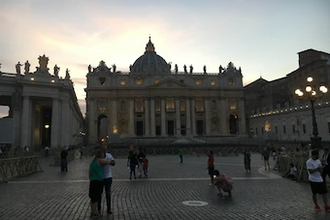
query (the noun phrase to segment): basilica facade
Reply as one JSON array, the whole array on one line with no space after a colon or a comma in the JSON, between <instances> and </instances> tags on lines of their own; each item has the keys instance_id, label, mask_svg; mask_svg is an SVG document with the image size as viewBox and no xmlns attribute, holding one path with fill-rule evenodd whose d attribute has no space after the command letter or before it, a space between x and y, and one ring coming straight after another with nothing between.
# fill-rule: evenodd
<instances>
[{"instance_id":1,"label":"basilica facade","mask_svg":"<svg viewBox=\"0 0 330 220\"><path fill-rule=\"evenodd\" d=\"M244 92L241 69L236 67L231 62L225 67L220 66L218 73L207 73L205 65L202 72L194 72L192 66L187 68L186 64L181 72L176 64L172 67L170 63L156 53L154 45L149 37L143 54L130 67L128 72L122 72L117 70L115 65L108 67L104 61L100 62L98 66L94 68L90 65L88 68L86 94L86 116L88 143L98 143L115 136L121 139L138 137L142 138L195 136L246 135Z\"/></svg>"}]
</instances>

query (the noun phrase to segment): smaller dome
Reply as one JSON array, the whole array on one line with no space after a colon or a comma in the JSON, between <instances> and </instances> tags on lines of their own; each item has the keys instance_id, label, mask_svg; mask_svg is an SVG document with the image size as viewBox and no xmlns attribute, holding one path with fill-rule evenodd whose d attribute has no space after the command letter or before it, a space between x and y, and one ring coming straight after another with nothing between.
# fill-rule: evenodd
<instances>
[{"instance_id":1,"label":"smaller dome","mask_svg":"<svg viewBox=\"0 0 330 220\"><path fill-rule=\"evenodd\" d=\"M134 63L130 68L131 75L132 74L151 74L155 73L160 74L169 74L171 73L170 69L170 65L160 56L156 54L154 45L151 41L151 37L149 37L149 40L145 48L145 53L137 59Z\"/></svg>"}]
</instances>

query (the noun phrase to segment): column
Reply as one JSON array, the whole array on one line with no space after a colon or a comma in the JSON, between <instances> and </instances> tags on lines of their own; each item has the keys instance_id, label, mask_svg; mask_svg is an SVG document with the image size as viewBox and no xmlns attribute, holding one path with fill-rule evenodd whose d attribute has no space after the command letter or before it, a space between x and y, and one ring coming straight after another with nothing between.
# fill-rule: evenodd
<instances>
[{"instance_id":1,"label":"column","mask_svg":"<svg viewBox=\"0 0 330 220\"><path fill-rule=\"evenodd\" d=\"M191 125L190 109L190 99L188 96L186 99L186 135L189 136L192 134Z\"/></svg>"},{"instance_id":2,"label":"column","mask_svg":"<svg viewBox=\"0 0 330 220\"><path fill-rule=\"evenodd\" d=\"M52 115L51 130L51 147L55 148L58 147L62 147L64 146L59 146L59 141L60 137L59 132L59 124L60 126L59 119L59 100L56 98L53 99L52 110Z\"/></svg>"},{"instance_id":3,"label":"column","mask_svg":"<svg viewBox=\"0 0 330 220\"><path fill-rule=\"evenodd\" d=\"M88 120L89 121L88 126L88 131L89 143L93 144L97 144L98 143L97 130L97 102L96 98L90 98L89 101L89 105L87 106Z\"/></svg>"},{"instance_id":4,"label":"column","mask_svg":"<svg viewBox=\"0 0 330 220\"><path fill-rule=\"evenodd\" d=\"M192 132L191 132L193 136L196 135L196 126L195 111L195 103L194 96L191 101L191 124Z\"/></svg>"},{"instance_id":5,"label":"column","mask_svg":"<svg viewBox=\"0 0 330 220\"><path fill-rule=\"evenodd\" d=\"M206 135L210 135L211 133L211 127L210 127L212 123L211 124L210 113L211 113L210 110L210 99L207 97L205 97L205 123Z\"/></svg>"},{"instance_id":6,"label":"column","mask_svg":"<svg viewBox=\"0 0 330 220\"><path fill-rule=\"evenodd\" d=\"M238 103L239 101L238 106L240 115L238 116L239 118L239 129L238 133L241 134L247 134L246 129L245 111L245 107L243 98L239 98Z\"/></svg>"},{"instance_id":7,"label":"column","mask_svg":"<svg viewBox=\"0 0 330 220\"><path fill-rule=\"evenodd\" d=\"M31 113L31 106L30 97L28 96L24 96L23 99L22 118L24 120L21 120L21 142L20 147L23 148L26 146L30 145L31 141L31 118L32 118Z\"/></svg>"},{"instance_id":8,"label":"column","mask_svg":"<svg viewBox=\"0 0 330 220\"><path fill-rule=\"evenodd\" d=\"M71 140L75 137L72 135L76 135L71 131L70 127L71 128L73 121L72 117L70 117L71 113L70 115L69 99L63 99L62 101L61 112L62 112L61 119L61 123L57 126L61 129L58 130L61 132L60 145L62 146L66 146L70 145L72 141ZM53 131L54 126L52 126L51 130L52 129ZM52 124L53 125L53 121Z\"/></svg>"},{"instance_id":9,"label":"column","mask_svg":"<svg viewBox=\"0 0 330 220\"><path fill-rule=\"evenodd\" d=\"M165 100L163 96L161 99L161 135L162 137L166 136L166 132L165 117Z\"/></svg>"},{"instance_id":10,"label":"column","mask_svg":"<svg viewBox=\"0 0 330 220\"><path fill-rule=\"evenodd\" d=\"M181 136L181 128L180 113L180 100L177 96L176 101L176 107L175 105L176 109L176 136Z\"/></svg>"},{"instance_id":11,"label":"column","mask_svg":"<svg viewBox=\"0 0 330 220\"><path fill-rule=\"evenodd\" d=\"M222 97L220 99L220 116L219 114L220 121L220 125L221 127L220 132L221 134L225 134L229 133L227 127L228 129L228 118L229 116L227 115L226 106L226 98Z\"/></svg>"},{"instance_id":12,"label":"column","mask_svg":"<svg viewBox=\"0 0 330 220\"><path fill-rule=\"evenodd\" d=\"M145 104L144 108L145 114L145 136L150 136L150 117L149 112L150 108L149 104L149 100L148 99L150 98L145 97Z\"/></svg>"},{"instance_id":13,"label":"column","mask_svg":"<svg viewBox=\"0 0 330 220\"><path fill-rule=\"evenodd\" d=\"M129 134L131 137L135 136L135 132L133 131L135 131L134 127L135 129L134 122L134 100L132 97L129 101Z\"/></svg>"},{"instance_id":14,"label":"column","mask_svg":"<svg viewBox=\"0 0 330 220\"><path fill-rule=\"evenodd\" d=\"M155 127L155 107L154 98L151 98L150 103L150 113L151 127L150 125L151 129L150 129L151 131L151 136L154 137L156 136Z\"/></svg>"}]
</instances>

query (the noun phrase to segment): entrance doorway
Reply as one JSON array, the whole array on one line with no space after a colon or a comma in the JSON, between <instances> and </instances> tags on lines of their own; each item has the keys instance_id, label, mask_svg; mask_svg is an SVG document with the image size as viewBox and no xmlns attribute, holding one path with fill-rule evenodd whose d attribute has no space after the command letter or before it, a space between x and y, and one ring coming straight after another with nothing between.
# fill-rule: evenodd
<instances>
[{"instance_id":1,"label":"entrance doorway","mask_svg":"<svg viewBox=\"0 0 330 220\"><path fill-rule=\"evenodd\" d=\"M237 122L238 117L236 115L232 114L229 117L229 124L230 134L236 134L238 133Z\"/></svg>"},{"instance_id":2,"label":"entrance doorway","mask_svg":"<svg viewBox=\"0 0 330 220\"><path fill-rule=\"evenodd\" d=\"M167 123L167 132L169 136L174 136L174 121L173 120L169 120Z\"/></svg>"},{"instance_id":3,"label":"entrance doorway","mask_svg":"<svg viewBox=\"0 0 330 220\"><path fill-rule=\"evenodd\" d=\"M204 129L203 123L204 125L203 120L197 120L196 125L196 131L197 135L203 135Z\"/></svg>"},{"instance_id":4,"label":"entrance doorway","mask_svg":"<svg viewBox=\"0 0 330 220\"><path fill-rule=\"evenodd\" d=\"M136 121L136 135L139 136L143 136L143 121Z\"/></svg>"}]
</instances>

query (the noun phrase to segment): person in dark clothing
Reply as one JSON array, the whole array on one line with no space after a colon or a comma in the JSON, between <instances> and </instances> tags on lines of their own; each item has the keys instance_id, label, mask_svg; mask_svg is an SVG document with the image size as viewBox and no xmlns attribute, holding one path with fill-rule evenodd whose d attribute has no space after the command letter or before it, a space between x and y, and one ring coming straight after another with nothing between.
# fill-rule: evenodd
<instances>
[{"instance_id":1,"label":"person in dark clothing","mask_svg":"<svg viewBox=\"0 0 330 220\"><path fill-rule=\"evenodd\" d=\"M130 180L132 179L132 175L133 173L135 180L136 178L136 174L135 170L137 165L138 167L138 156L134 148L134 146L129 147L131 148L128 155L127 166L128 168L129 166L130 172Z\"/></svg>"},{"instance_id":2,"label":"person in dark clothing","mask_svg":"<svg viewBox=\"0 0 330 220\"><path fill-rule=\"evenodd\" d=\"M60 155L61 161L61 172L65 172L64 171L68 172L67 163L67 159L68 153L66 149L65 148L61 151Z\"/></svg>"},{"instance_id":3,"label":"person in dark clothing","mask_svg":"<svg viewBox=\"0 0 330 220\"><path fill-rule=\"evenodd\" d=\"M322 177L325 184L326 184L326 183L327 174L329 178L330 176L330 156L329 149L324 149L324 153L322 157L322 165L324 166L322 172Z\"/></svg>"}]
</instances>

